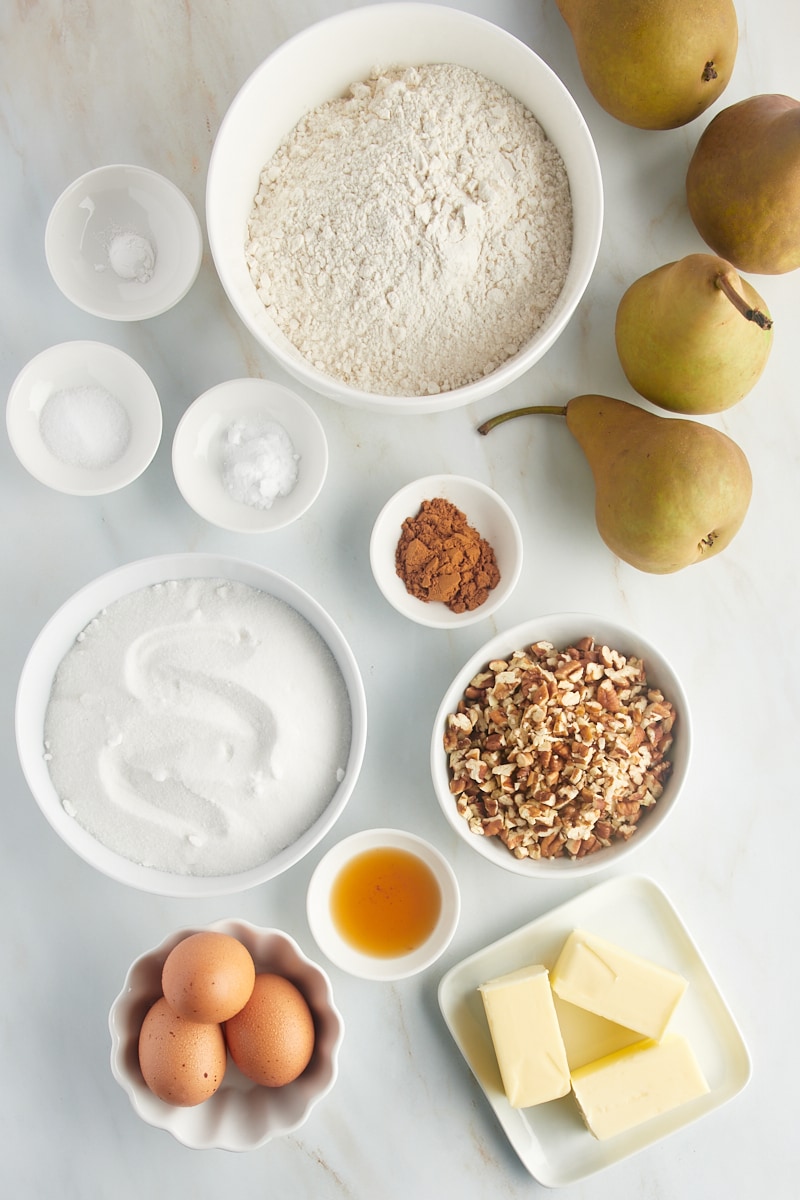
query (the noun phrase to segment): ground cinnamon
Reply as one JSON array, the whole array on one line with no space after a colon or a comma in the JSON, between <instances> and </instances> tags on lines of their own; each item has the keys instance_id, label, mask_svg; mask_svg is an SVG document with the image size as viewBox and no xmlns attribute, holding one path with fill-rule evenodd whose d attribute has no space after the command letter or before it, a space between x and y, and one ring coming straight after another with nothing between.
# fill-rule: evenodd
<instances>
[{"instance_id":1,"label":"ground cinnamon","mask_svg":"<svg viewBox=\"0 0 800 1200\"><path fill-rule=\"evenodd\" d=\"M426 602L439 601L456 613L474 610L486 601L490 592L501 579L493 548L469 523L464 513L452 503L442 498L422 501L419 512L403 522L401 536L396 549L396 570L411 595Z\"/></svg>"}]
</instances>

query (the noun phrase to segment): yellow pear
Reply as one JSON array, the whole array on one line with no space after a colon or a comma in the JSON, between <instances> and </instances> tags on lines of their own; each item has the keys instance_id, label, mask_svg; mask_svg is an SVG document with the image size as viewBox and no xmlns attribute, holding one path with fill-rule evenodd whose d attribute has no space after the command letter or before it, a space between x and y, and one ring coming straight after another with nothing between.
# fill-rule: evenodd
<instances>
[{"instance_id":1,"label":"yellow pear","mask_svg":"<svg viewBox=\"0 0 800 1200\"><path fill-rule=\"evenodd\" d=\"M597 394L585 394L573 398L564 406L531 406L505 412L479 425L479 432L486 433L504 421L524 414L549 413L565 417L569 430L580 445L591 468L595 485L595 519L601 538L617 556L643 572L665 575L713 557L727 547L744 522L752 494L752 478L748 460L738 445L724 433L694 420L660 416L621 400Z\"/></svg>"},{"instance_id":2,"label":"yellow pear","mask_svg":"<svg viewBox=\"0 0 800 1200\"><path fill-rule=\"evenodd\" d=\"M619 359L628 381L638 393L660 407L687 415L711 414L729 408L750 391L764 370L772 345L772 321L761 297L726 260L701 252L664 265L637 279L623 295L616 313L615 338Z\"/></svg>"},{"instance_id":3,"label":"yellow pear","mask_svg":"<svg viewBox=\"0 0 800 1200\"><path fill-rule=\"evenodd\" d=\"M610 114L628 125L650 130L675 128L694 120L718 98L730 80L738 46L738 24L733 0L604 0L556 0L573 37L582 74L595 99Z\"/></svg>"},{"instance_id":4,"label":"yellow pear","mask_svg":"<svg viewBox=\"0 0 800 1200\"><path fill-rule=\"evenodd\" d=\"M760 274L782 274L800 267L800 102L785 95L767 94L750 97L724 109L713 118L698 141L687 171L686 192L689 211L696 228L709 247L742 271Z\"/></svg>"}]
</instances>

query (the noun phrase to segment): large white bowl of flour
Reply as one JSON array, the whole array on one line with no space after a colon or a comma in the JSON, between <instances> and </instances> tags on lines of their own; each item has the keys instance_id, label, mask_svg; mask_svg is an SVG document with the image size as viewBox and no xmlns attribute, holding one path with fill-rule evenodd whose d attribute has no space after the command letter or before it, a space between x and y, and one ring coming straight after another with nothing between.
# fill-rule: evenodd
<instances>
[{"instance_id":1,"label":"large white bowl of flour","mask_svg":"<svg viewBox=\"0 0 800 1200\"><path fill-rule=\"evenodd\" d=\"M31 792L52 827L85 861L116 880L148 892L181 898L241 892L285 871L312 849L333 826L349 799L361 769L366 739L366 699L357 663L340 630L323 608L297 585L263 566L222 556L190 553L149 558L114 569L73 594L47 623L29 652L19 681L16 708L16 738L20 762Z\"/></svg>"},{"instance_id":2,"label":"large white bowl of flour","mask_svg":"<svg viewBox=\"0 0 800 1200\"><path fill-rule=\"evenodd\" d=\"M543 356L568 324L592 276L602 233L603 193L597 153L582 114L561 81L530 47L490 22L450 7L414 3L392 3L364 7L323 20L280 45L246 80L221 123L211 155L205 210L211 251L223 288L247 329L291 375L309 388L348 405L396 414L436 413L471 403L504 388Z\"/></svg>"}]
</instances>

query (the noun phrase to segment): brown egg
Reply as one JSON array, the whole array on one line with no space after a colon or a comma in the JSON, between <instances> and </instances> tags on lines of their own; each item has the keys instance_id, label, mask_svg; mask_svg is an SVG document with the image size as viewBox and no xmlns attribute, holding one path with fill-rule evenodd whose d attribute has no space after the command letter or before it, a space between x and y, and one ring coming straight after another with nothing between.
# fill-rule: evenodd
<instances>
[{"instance_id":1,"label":"brown egg","mask_svg":"<svg viewBox=\"0 0 800 1200\"><path fill-rule=\"evenodd\" d=\"M190 1107L201 1103L214 1094L223 1080L227 1063L225 1042L221 1026L190 1021L178 1016L162 996L151 1007L145 1017L139 1036L139 1062L145 1082L150 1090L163 1101L175 1106Z\"/></svg>"},{"instance_id":2,"label":"brown egg","mask_svg":"<svg viewBox=\"0 0 800 1200\"><path fill-rule=\"evenodd\" d=\"M281 1087L298 1077L309 1063L314 1049L315 1033L313 1016L304 996L292 982L276 973L257 974L252 995L243 1009L225 1023L225 1035L231 1056L243 1074L257 1083L269 1087Z\"/></svg>"},{"instance_id":3,"label":"brown egg","mask_svg":"<svg viewBox=\"0 0 800 1200\"><path fill-rule=\"evenodd\" d=\"M238 939L218 931L202 931L188 936L177 944L166 958L162 971L162 988L165 998L176 1013L185 1018L204 1023L222 1023L239 1011L251 996L255 979L255 966L249 951Z\"/></svg>"}]
</instances>

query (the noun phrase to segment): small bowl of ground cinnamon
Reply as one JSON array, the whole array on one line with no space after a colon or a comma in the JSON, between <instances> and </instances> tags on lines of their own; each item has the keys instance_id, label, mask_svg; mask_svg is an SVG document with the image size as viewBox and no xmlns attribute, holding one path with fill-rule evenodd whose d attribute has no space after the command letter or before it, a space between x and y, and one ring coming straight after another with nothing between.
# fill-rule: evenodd
<instances>
[{"instance_id":1,"label":"small bowl of ground cinnamon","mask_svg":"<svg viewBox=\"0 0 800 1200\"><path fill-rule=\"evenodd\" d=\"M427 476L405 485L386 502L374 523L370 546L370 561L375 580L384 597L399 613L421 624L438 628L457 628L475 623L494 613L509 597L519 579L523 555L521 534L514 514L499 494L483 483L467 477L447 474Z\"/></svg>"}]
</instances>

